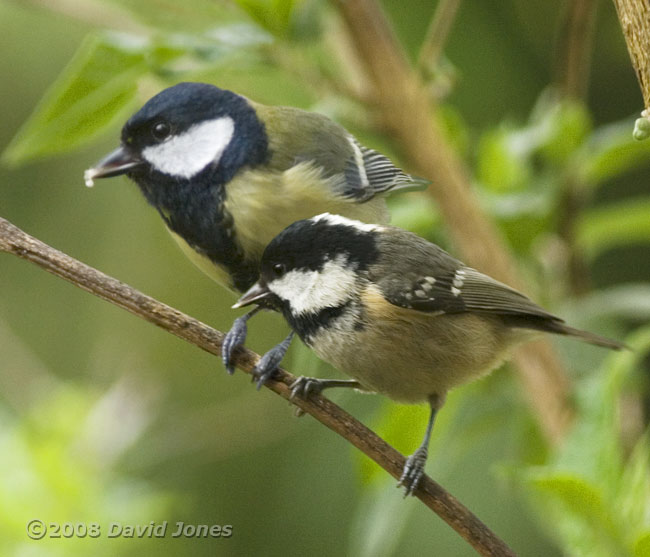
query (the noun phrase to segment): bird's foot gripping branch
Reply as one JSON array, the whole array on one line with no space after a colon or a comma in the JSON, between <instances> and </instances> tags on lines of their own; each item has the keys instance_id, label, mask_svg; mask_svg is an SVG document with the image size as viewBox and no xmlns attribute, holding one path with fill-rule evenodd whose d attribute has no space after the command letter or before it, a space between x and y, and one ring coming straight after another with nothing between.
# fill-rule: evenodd
<instances>
[{"instance_id":1,"label":"bird's foot gripping branch","mask_svg":"<svg viewBox=\"0 0 650 557\"><path fill-rule=\"evenodd\" d=\"M26 233L4 219L0 217L0 251L20 257L121 308L214 355L220 356L224 337L222 333L181 312L138 291L126 284L99 271L51 247ZM395 478L400 479L406 458L349 414L326 398L318 395L306 398L294 397L292 402L305 413L309 414L360 450ZM514 552L469 510L438 484L425 475L421 480L414 495L452 527L480 554L486 556L515 556ZM296 377L281 369L264 386L289 401ZM260 357L248 349L240 349L233 356L235 365L245 373L252 373Z\"/></svg>"}]
</instances>

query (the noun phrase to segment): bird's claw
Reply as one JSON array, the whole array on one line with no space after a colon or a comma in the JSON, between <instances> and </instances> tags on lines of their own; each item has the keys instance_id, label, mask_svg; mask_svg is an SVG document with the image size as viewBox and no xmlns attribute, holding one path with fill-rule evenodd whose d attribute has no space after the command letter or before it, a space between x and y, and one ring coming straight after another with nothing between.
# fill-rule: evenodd
<instances>
[{"instance_id":1,"label":"bird's claw","mask_svg":"<svg viewBox=\"0 0 650 557\"><path fill-rule=\"evenodd\" d=\"M428 455L428 451L426 448L420 447L415 453L407 458L402 474L396 487L404 487L404 497L406 497L413 494L424 474L424 470Z\"/></svg>"},{"instance_id":2,"label":"bird's claw","mask_svg":"<svg viewBox=\"0 0 650 557\"><path fill-rule=\"evenodd\" d=\"M300 396L302 398L306 398L313 394L320 394L324 387L323 382L315 378L303 376L300 376L290 385L291 393L289 400L293 400L296 396Z\"/></svg>"},{"instance_id":3,"label":"bird's claw","mask_svg":"<svg viewBox=\"0 0 650 557\"><path fill-rule=\"evenodd\" d=\"M252 373L252 379L256 384L257 391L269 380L272 378L276 371L286 352L286 348L281 344L274 347L263 355L255 367Z\"/></svg>"},{"instance_id":4,"label":"bird's claw","mask_svg":"<svg viewBox=\"0 0 650 557\"><path fill-rule=\"evenodd\" d=\"M257 391L274 375L286 353L294 336L292 331L283 341L264 354L256 365L252 372L252 380L256 382Z\"/></svg>"},{"instance_id":5,"label":"bird's claw","mask_svg":"<svg viewBox=\"0 0 650 557\"><path fill-rule=\"evenodd\" d=\"M247 325L248 315L246 315L236 319L231 328L227 333L224 338L222 346L222 360L228 374L233 375L235 370L235 368L231 360L232 359L232 355L236 348L244 344L247 334Z\"/></svg>"}]
</instances>

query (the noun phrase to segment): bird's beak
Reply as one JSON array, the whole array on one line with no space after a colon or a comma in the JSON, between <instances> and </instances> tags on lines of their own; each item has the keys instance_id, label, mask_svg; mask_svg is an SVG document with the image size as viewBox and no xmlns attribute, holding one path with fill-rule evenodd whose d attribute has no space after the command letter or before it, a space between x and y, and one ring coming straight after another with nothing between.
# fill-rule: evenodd
<instances>
[{"instance_id":1,"label":"bird's beak","mask_svg":"<svg viewBox=\"0 0 650 557\"><path fill-rule=\"evenodd\" d=\"M84 174L85 183L89 188L94 185L93 180L97 178L106 178L121 175L138 166L144 163L142 160L130 153L123 147L119 147L100 161L92 168L86 170Z\"/></svg>"},{"instance_id":2,"label":"bird's beak","mask_svg":"<svg viewBox=\"0 0 650 557\"><path fill-rule=\"evenodd\" d=\"M250 289L243 294L240 299L231 307L235 309L250 305L266 298L272 294L264 282L260 281L253 285Z\"/></svg>"}]
</instances>

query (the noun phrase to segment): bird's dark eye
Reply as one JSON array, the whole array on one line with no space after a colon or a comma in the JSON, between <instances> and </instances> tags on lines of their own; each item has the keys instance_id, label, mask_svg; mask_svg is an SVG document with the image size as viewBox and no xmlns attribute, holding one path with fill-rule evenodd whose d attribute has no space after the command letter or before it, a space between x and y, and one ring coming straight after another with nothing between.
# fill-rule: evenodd
<instances>
[{"instance_id":1,"label":"bird's dark eye","mask_svg":"<svg viewBox=\"0 0 650 557\"><path fill-rule=\"evenodd\" d=\"M166 139L171 133L171 127L167 122L161 121L153 125L151 133L155 140L162 141Z\"/></svg>"},{"instance_id":2,"label":"bird's dark eye","mask_svg":"<svg viewBox=\"0 0 650 557\"><path fill-rule=\"evenodd\" d=\"M280 263L277 263L273 265L272 270L274 274L276 277L280 277L284 275L286 271L286 268L284 264Z\"/></svg>"}]
</instances>

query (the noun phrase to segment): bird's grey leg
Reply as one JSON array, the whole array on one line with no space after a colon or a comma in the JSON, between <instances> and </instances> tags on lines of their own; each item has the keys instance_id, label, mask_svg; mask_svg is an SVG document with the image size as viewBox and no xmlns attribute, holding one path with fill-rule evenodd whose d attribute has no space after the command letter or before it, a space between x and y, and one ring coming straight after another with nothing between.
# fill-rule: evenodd
<instances>
[{"instance_id":1,"label":"bird's grey leg","mask_svg":"<svg viewBox=\"0 0 650 557\"><path fill-rule=\"evenodd\" d=\"M428 448L436 415L438 411L444 402L446 396L433 395L429 396L430 414L423 442L415 452L407 458L403 471L397 486L405 488L404 497L413 494L423 474L428 455Z\"/></svg>"},{"instance_id":2,"label":"bird's grey leg","mask_svg":"<svg viewBox=\"0 0 650 557\"><path fill-rule=\"evenodd\" d=\"M298 396L305 398L312 394L319 394L325 389L335 387L345 387L350 388L363 389L363 387L357 380L319 379L311 377L299 376L290 386L291 391L290 400Z\"/></svg>"},{"instance_id":3,"label":"bird's grey leg","mask_svg":"<svg viewBox=\"0 0 650 557\"><path fill-rule=\"evenodd\" d=\"M252 380L256 382L258 391L264 383L274 374L287 351L294 336L293 330L283 341L264 354L256 365L252 373Z\"/></svg>"},{"instance_id":4,"label":"bird's grey leg","mask_svg":"<svg viewBox=\"0 0 650 557\"><path fill-rule=\"evenodd\" d=\"M231 361L232 355L235 349L239 346L243 345L246 339L247 333L247 321L262 309L259 305L246 314L236 319L231 328L227 333L224 338L222 346L222 360L227 371L231 375L234 373L235 369Z\"/></svg>"}]
</instances>

